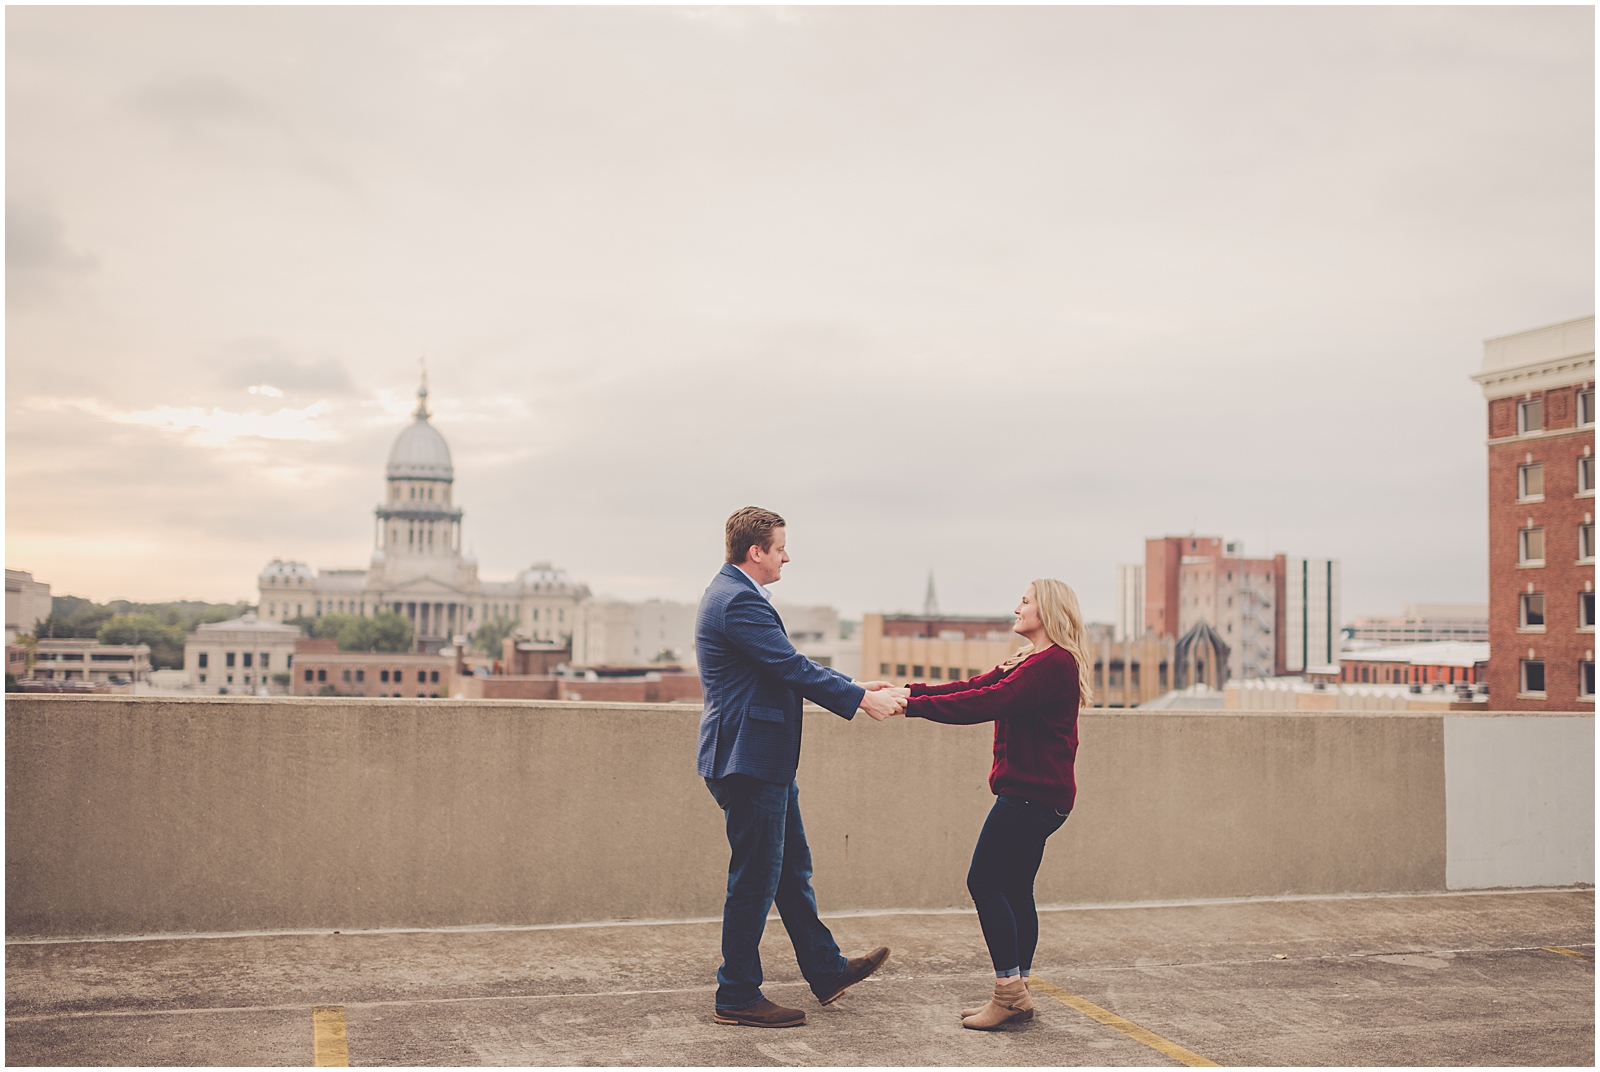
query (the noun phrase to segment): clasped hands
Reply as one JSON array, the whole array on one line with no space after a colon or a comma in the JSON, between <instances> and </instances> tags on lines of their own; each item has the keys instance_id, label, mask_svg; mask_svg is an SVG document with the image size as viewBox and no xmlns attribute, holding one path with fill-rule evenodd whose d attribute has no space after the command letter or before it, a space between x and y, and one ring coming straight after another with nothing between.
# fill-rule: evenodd
<instances>
[{"instance_id":1,"label":"clasped hands","mask_svg":"<svg viewBox=\"0 0 1600 1072\"><path fill-rule=\"evenodd\" d=\"M909 695L909 688L905 686L895 686L886 681L858 682L866 691L860 706L873 719L881 722L895 715L904 713Z\"/></svg>"}]
</instances>

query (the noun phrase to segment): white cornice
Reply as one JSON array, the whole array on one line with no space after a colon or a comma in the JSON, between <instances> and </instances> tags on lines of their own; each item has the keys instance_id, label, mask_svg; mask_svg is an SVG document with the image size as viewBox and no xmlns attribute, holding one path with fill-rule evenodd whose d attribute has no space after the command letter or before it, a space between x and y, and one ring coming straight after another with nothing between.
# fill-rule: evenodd
<instances>
[{"instance_id":1,"label":"white cornice","mask_svg":"<svg viewBox=\"0 0 1600 1072\"><path fill-rule=\"evenodd\" d=\"M1591 382L1594 378L1595 354L1591 352L1516 367L1475 374L1470 377L1482 387L1486 398L1491 399L1558 387Z\"/></svg>"}]
</instances>

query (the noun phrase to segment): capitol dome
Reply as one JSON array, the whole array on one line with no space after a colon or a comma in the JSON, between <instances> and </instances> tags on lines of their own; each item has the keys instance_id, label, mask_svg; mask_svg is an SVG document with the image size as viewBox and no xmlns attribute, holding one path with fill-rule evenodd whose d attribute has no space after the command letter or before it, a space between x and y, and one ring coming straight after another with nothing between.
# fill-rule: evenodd
<instances>
[{"instance_id":1,"label":"capitol dome","mask_svg":"<svg viewBox=\"0 0 1600 1072\"><path fill-rule=\"evenodd\" d=\"M429 422L430 414L427 407L427 388L425 379L418 392L418 404L413 423L402 431L393 444L387 461L386 474L387 479L425 479L453 481L453 466L450 451L444 437Z\"/></svg>"}]
</instances>

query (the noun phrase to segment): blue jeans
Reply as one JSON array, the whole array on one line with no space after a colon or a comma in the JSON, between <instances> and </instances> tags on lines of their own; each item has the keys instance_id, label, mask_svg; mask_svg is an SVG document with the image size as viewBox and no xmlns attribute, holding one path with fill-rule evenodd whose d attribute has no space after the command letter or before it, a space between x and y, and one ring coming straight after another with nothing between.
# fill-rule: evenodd
<instances>
[{"instance_id":1,"label":"blue jeans","mask_svg":"<svg viewBox=\"0 0 1600 1072\"><path fill-rule=\"evenodd\" d=\"M967 881L997 976L1029 973L1038 938L1038 924L1032 888L1047 840L1067 819L1053 807L1003 794L996 799L975 848Z\"/></svg>"},{"instance_id":2,"label":"blue jeans","mask_svg":"<svg viewBox=\"0 0 1600 1072\"><path fill-rule=\"evenodd\" d=\"M819 999L829 992L846 968L846 961L827 927L820 921L811 882L812 862L799 811L797 785L768 782L744 775L730 775L720 779L706 778L707 786L724 813L731 852L722 937L723 963L719 969L715 1008L727 1011L746 1009L763 1000L759 945L770 908L775 902L796 953L801 972Z\"/></svg>"}]
</instances>

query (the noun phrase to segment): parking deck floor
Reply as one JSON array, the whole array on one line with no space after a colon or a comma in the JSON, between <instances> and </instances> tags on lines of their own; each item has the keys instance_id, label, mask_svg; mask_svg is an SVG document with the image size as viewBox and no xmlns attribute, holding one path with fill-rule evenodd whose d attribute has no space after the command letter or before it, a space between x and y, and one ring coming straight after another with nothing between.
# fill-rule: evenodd
<instances>
[{"instance_id":1,"label":"parking deck floor","mask_svg":"<svg viewBox=\"0 0 1600 1072\"><path fill-rule=\"evenodd\" d=\"M887 943L894 952L881 972L821 1009L800 980L783 928L770 924L763 947L768 997L807 1010L808 1024L785 1031L719 1026L710 1019L719 930L716 922L623 923L565 928L164 937L113 941L8 943L6 957L6 1061L12 1065L305 1065L347 1057L351 1065L1167 1065L1206 1062L1228 1065L1591 1065L1595 1063L1594 891L1576 890L1077 908L1042 911L1034 1021L990 1034L962 1030L955 1011L987 994L991 981L976 918L970 913L887 913L829 918L847 956Z\"/></svg>"}]
</instances>

